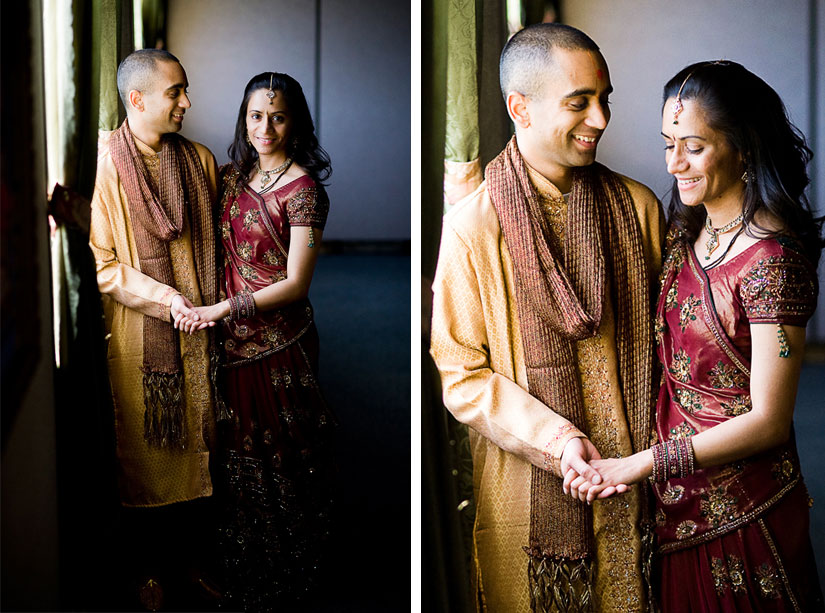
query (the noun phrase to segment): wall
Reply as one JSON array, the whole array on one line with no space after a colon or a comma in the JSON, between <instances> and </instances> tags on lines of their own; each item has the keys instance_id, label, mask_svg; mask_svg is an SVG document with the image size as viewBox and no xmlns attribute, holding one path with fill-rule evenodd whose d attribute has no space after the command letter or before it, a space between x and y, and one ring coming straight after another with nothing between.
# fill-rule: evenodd
<instances>
[{"instance_id":1,"label":"wall","mask_svg":"<svg viewBox=\"0 0 825 613\"><path fill-rule=\"evenodd\" d=\"M286 72L302 83L322 144L331 156L334 171L328 189L332 205L324 238L340 240L410 240L410 13L408 4L373 0L318 0L311 2L296 0L228 2L224 0L169 0L167 48L181 59L188 75L193 106L187 113L183 134L210 147L220 164L228 161L226 150L232 138L245 83L254 75L267 70Z\"/></svg>"},{"instance_id":2,"label":"wall","mask_svg":"<svg viewBox=\"0 0 825 613\"><path fill-rule=\"evenodd\" d=\"M665 169L661 123L661 93L663 85L684 66L697 61L722 58L737 61L761 77L777 91L784 101L793 122L807 137L816 150L818 162L808 167L814 178L811 201L821 214L825 214L825 166L821 161L825 156L825 124L821 102L817 113L816 101L825 97L825 79L816 80L814 67L818 57L820 72L825 65L825 0L790 0L780 3L770 0L695 0L688 2L653 0L567 0L562 2L563 21L590 34L603 51L608 63L615 92L611 98L613 117L599 148L599 161L646 184L663 199L671 183ZM809 328L809 335L825 342L825 296L821 293L819 310ZM825 267L821 267L821 286L825 287Z\"/></svg>"}]
</instances>

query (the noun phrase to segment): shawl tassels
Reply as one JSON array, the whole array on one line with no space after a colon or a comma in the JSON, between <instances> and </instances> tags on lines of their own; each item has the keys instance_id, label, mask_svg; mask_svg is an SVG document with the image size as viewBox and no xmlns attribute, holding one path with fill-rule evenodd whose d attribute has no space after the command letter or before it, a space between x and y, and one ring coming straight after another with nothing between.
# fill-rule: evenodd
<instances>
[{"instance_id":1,"label":"shawl tassels","mask_svg":"<svg viewBox=\"0 0 825 613\"><path fill-rule=\"evenodd\" d=\"M503 152L486 168L488 189L513 263L517 301L529 392L581 430L586 431L583 402L575 355L575 342L596 335L601 323L606 291L611 291L616 314L620 378L635 450L645 448L650 427L652 347L651 295L640 230L629 193L617 175L598 164L576 169L569 203L563 255L553 253L550 240L552 230L535 193L514 137ZM533 466L531 484L531 517L529 541L531 602L534 610L546 610L564 603L573 610L586 610L594 605L591 590L593 541L591 513L585 504L561 493L562 480L549 472Z\"/></svg>"}]
</instances>

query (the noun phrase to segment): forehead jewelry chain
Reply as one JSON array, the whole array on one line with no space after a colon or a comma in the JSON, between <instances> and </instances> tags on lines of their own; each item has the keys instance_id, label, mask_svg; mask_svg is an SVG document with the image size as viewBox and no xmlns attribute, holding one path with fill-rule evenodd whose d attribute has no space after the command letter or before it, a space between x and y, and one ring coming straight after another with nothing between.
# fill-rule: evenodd
<instances>
[{"instance_id":1,"label":"forehead jewelry chain","mask_svg":"<svg viewBox=\"0 0 825 613\"><path fill-rule=\"evenodd\" d=\"M686 76L678 91L675 99L671 106L671 110L673 114L673 125L678 125L678 116L684 109L681 97L682 90L687 82L697 69L694 69ZM701 66L699 68L706 66L719 65L727 65L731 62L727 60L721 59L714 61L705 63Z\"/></svg>"},{"instance_id":2,"label":"forehead jewelry chain","mask_svg":"<svg viewBox=\"0 0 825 613\"><path fill-rule=\"evenodd\" d=\"M273 83L273 74L271 74L270 77L270 82L268 92L267 90L266 95L269 100L269 104L271 105L273 104L273 100L275 96L275 93L272 87Z\"/></svg>"},{"instance_id":3,"label":"forehead jewelry chain","mask_svg":"<svg viewBox=\"0 0 825 613\"><path fill-rule=\"evenodd\" d=\"M706 245L707 254L705 256L705 260L710 259L711 254L718 248L719 242L718 236L731 230L738 226L743 220L743 214L740 214L730 222L720 228L713 228L710 217L706 215L705 229L709 235Z\"/></svg>"},{"instance_id":4,"label":"forehead jewelry chain","mask_svg":"<svg viewBox=\"0 0 825 613\"><path fill-rule=\"evenodd\" d=\"M682 90L689 79L693 74L694 71L691 71L686 77L682 83L678 91L675 99L671 106L671 108L673 115L673 125L678 125L678 116L684 109L681 97Z\"/></svg>"}]
</instances>

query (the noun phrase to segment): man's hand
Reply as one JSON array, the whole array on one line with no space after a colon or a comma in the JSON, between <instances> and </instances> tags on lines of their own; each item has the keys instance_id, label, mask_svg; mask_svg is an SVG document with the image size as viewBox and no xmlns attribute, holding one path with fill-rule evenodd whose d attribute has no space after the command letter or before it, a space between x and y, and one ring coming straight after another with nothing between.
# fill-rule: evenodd
<instances>
[{"instance_id":1,"label":"man's hand","mask_svg":"<svg viewBox=\"0 0 825 613\"><path fill-rule=\"evenodd\" d=\"M589 486L601 483L601 477L596 469L588 463L594 459L601 459L599 452L588 438L577 437L569 440L566 444L562 454L560 465L561 472L564 476L563 489L565 495L569 494L575 498L585 500Z\"/></svg>"},{"instance_id":2,"label":"man's hand","mask_svg":"<svg viewBox=\"0 0 825 613\"><path fill-rule=\"evenodd\" d=\"M602 499L617 494L625 493L629 489L628 485L621 483L603 483L602 475L591 463L601 459L599 452L588 438L572 438L565 446L561 460L561 471L564 476L563 487L564 493L589 504L596 498Z\"/></svg>"}]
</instances>

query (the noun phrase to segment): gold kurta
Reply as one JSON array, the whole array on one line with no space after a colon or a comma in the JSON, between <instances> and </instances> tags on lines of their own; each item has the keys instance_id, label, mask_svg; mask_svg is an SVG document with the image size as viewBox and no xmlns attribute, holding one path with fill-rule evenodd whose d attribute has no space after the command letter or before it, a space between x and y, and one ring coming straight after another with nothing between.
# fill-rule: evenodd
<instances>
[{"instance_id":1,"label":"gold kurta","mask_svg":"<svg viewBox=\"0 0 825 613\"><path fill-rule=\"evenodd\" d=\"M470 426L476 505L474 533L474 587L478 609L494 612L530 612L527 572L528 557L521 548L529 543L531 464L556 470L566 441L581 435L567 420L529 394L519 325L512 262L485 183L445 216L434 290L431 352L442 377L445 405L458 420ZM641 511L637 487L629 494L593 503L596 552L595 611L639 611L645 608L642 574L639 522ZM632 454L628 425L619 384L613 308L608 299L598 334L577 344L578 369L582 384L584 409L590 438L604 457ZM658 201L648 187L622 176L635 205L651 279L657 279L664 223ZM561 193L541 175L527 168L556 235L563 236L567 206Z\"/></svg>"},{"instance_id":2,"label":"gold kurta","mask_svg":"<svg viewBox=\"0 0 825 613\"><path fill-rule=\"evenodd\" d=\"M212 485L208 469L209 449L214 433L213 399L210 385L208 344L205 330L190 336L179 332L180 348L184 379L186 438L184 450L151 448L144 439L144 405L141 367L143 363L143 316L157 317L168 321L171 300L179 292L197 306L202 304L194 260L190 225L185 221L182 236L170 243L170 253L176 288L168 286L140 272L138 253L132 229L127 198L108 149L108 137L104 136L100 144L96 182L92 205L90 244L96 263L98 286L103 296L106 330L109 335L108 364L115 414L115 427L121 501L124 506L152 507L194 499L212 494ZM210 191L210 202L215 201L217 169L214 157L206 147L194 142ZM137 147L155 184L158 176L158 155L147 145L135 138Z\"/></svg>"}]
</instances>

